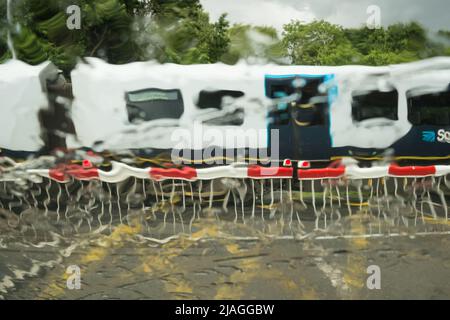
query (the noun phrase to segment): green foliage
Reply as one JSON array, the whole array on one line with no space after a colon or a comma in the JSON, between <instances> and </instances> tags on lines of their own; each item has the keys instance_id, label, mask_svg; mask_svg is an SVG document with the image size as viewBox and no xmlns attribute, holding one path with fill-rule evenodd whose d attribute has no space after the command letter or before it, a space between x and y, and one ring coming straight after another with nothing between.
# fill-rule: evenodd
<instances>
[{"instance_id":1,"label":"green foliage","mask_svg":"<svg viewBox=\"0 0 450 320\"><path fill-rule=\"evenodd\" d=\"M407 62L440 55L448 55L448 48L441 43L430 40L425 29L415 22L404 24L395 24L386 28L370 29L366 27L350 29L344 29L339 26L323 21L318 21L307 24L303 24L298 21L285 25L283 43L287 53L294 64L324 65L362 64L373 65L383 65ZM440 31L441 36L445 36L445 31Z\"/></svg>"},{"instance_id":2,"label":"green foliage","mask_svg":"<svg viewBox=\"0 0 450 320\"><path fill-rule=\"evenodd\" d=\"M7 45L7 35L10 30L18 58L32 64L37 64L49 59L68 74L79 57L94 56L104 59L111 63L125 63L133 61L155 59L161 62L170 62L183 64L225 62L232 65L241 59L252 59L261 62L287 63L309 65L336 65L355 64L382 65L405 62L441 55L450 55L450 31L441 30L434 36L417 23L395 24L385 28L371 30L366 27L348 29L323 21L315 21L307 24L295 21L286 24L281 35L272 27L238 24L231 26L224 14L215 23L204 10L199 0L14 0L14 25L9 25L6 19L6 0L0 0L0 63L12 57ZM82 14L82 30L69 30L66 25L67 18L66 7L75 4L80 6Z\"/></svg>"},{"instance_id":3,"label":"green foliage","mask_svg":"<svg viewBox=\"0 0 450 320\"><path fill-rule=\"evenodd\" d=\"M68 73L74 66L79 56L97 56L115 63L124 63L139 59L134 49L135 44L130 34L130 26L133 19L127 12L125 4L120 0L19 0L14 7L14 21L19 22L20 30L12 32L13 42L19 59L32 64L37 64L49 59ZM82 12L82 30L69 30L66 24L67 20L66 7L75 4L79 5Z\"/></svg>"},{"instance_id":4,"label":"green foliage","mask_svg":"<svg viewBox=\"0 0 450 320\"><path fill-rule=\"evenodd\" d=\"M54 49L47 43L41 39L36 36L30 29L22 27L20 32L19 32L13 36L15 50L16 50L18 59L26 62L30 64L38 64L45 61L49 59L49 56Z\"/></svg>"},{"instance_id":5,"label":"green foliage","mask_svg":"<svg viewBox=\"0 0 450 320\"><path fill-rule=\"evenodd\" d=\"M229 45L230 41L228 33L229 23L226 19L226 15L224 13L215 24L214 22L205 34L206 36L203 41L205 48L204 50L207 52L211 62L216 62L227 52Z\"/></svg>"},{"instance_id":6,"label":"green foliage","mask_svg":"<svg viewBox=\"0 0 450 320\"><path fill-rule=\"evenodd\" d=\"M138 24L138 42L141 49L141 58L146 59L155 59L161 62L171 62L184 64L201 63L213 63L219 61L222 55L227 52L230 40L228 34L229 24L224 14L215 23L211 23L208 15L201 7L199 1L174 1L161 1L154 5L155 11L152 12L151 20L143 18Z\"/></svg>"},{"instance_id":7,"label":"green foliage","mask_svg":"<svg viewBox=\"0 0 450 320\"><path fill-rule=\"evenodd\" d=\"M229 64L235 64L241 59L257 58L262 61L284 63L283 59L285 56L284 48L282 46L276 30L271 27L245 25L243 24L236 24L229 29L230 46L228 51L222 56L222 61Z\"/></svg>"},{"instance_id":8,"label":"green foliage","mask_svg":"<svg viewBox=\"0 0 450 320\"><path fill-rule=\"evenodd\" d=\"M7 44L7 31L8 27L6 17L6 1L0 0L0 63L1 63L10 58L10 52L8 51Z\"/></svg>"},{"instance_id":9,"label":"green foliage","mask_svg":"<svg viewBox=\"0 0 450 320\"><path fill-rule=\"evenodd\" d=\"M322 65L327 64L338 65L352 63L354 59L359 59L359 55L357 51L346 36L343 28L325 21L317 21L307 24L302 23L298 21L294 21L284 26L283 39L283 44L289 57L290 57L293 64L314 65Z\"/></svg>"}]
</instances>

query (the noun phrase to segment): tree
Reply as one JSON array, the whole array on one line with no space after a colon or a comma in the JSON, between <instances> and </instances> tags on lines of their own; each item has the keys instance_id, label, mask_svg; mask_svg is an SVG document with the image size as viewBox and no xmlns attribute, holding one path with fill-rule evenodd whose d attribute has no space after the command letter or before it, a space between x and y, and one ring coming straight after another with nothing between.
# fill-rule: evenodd
<instances>
[{"instance_id":1,"label":"tree","mask_svg":"<svg viewBox=\"0 0 450 320\"><path fill-rule=\"evenodd\" d=\"M297 64L328 65L358 64L375 65L384 65L408 62L441 55L449 55L448 45L438 42L427 36L427 32L420 24L413 22L406 24L400 23L392 25L386 28L370 29L366 27L346 29L323 21L317 21L306 25L297 21L284 26L283 41L287 55L291 58L292 62ZM440 32L442 37L446 32Z\"/></svg>"},{"instance_id":2,"label":"tree","mask_svg":"<svg viewBox=\"0 0 450 320\"><path fill-rule=\"evenodd\" d=\"M11 56L7 46L7 32L9 25L8 27L6 16L6 1L0 1L0 64Z\"/></svg>"},{"instance_id":3,"label":"tree","mask_svg":"<svg viewBox=\"0 0 450 320\"><path fill-rule=\"evenodd\" d=\"M271 27L259 26L254 26L242 24L236 24L230 28L228 34L229 34L230 42L229 50L222 56L222 61L229 64L235 64L241 59L255 58L261 61L284 63L283 59L285 55L281 42L275 29Z\"/></svg>"},{"instance_id":4,"label":"tree","mask_svg":"<svg viewBox=\"0 0 450 320\"><path fill-rule=\"evenodd\" d=\"M422 26L415 22L413 22L406 24L400 23L394 24L389 26L386 31L387 35L387 42L389 50L395 52L407 51L416 52L419 54L425 51L428 45L428 41L425 30Z\"/></svg>"},{"instance_id":5,"label":"tree","mask_svg":"<svg viewBox=\"0 0 450 320\"><path fill-rule=\"evenodd\" d=\"M79 56L97 56L114 63L125 63L138 59L130 33L130 27L132 19L127 13L125 4L118 0L20 0L14 3L14 21L18 23L20 27L19 32L12 32L13 42L19 59L31 64L36 64L48 60L52 61L67 73L73 68ZM74 4L79 5L83 14L81 30L68 30L66 23L67 19L66 8Z\"/></svg>"},{"instance_id":6,"label":"tree","mask_svg":"<svg viewBox=\"0 0 450 320\"><path fill-rule=\"evenodd\" d=\"M373 50L386 52L390 50L387 41L387 34L385 28L374 29L370 29L366 27L368 26L364 26L360 28L350 28L344 30L346 36L349 40L354 48L363 55L367 55Z\"/></svg>"},{"instance_id":7,"label":"tree","mask_svg":"<svg viewBox=\"0 0 450 320\"><path fill-rule=\"evenodd\" d=\"M226 14L222 14L217 22L213 23L206 34L206 38L203 39L206 46L206 50L211 62L217 62L228 50L230 40L228 32L229 27L229 23L226 19Z\"/></svg>"},{"instance_id":8,"label":"tree","mask_svg":"<svg viewBox=\"0 0 450 320\"><path fill-rule=\"evenodd\" d=\"M230 41L228 33L229 25L225 15L222 15L217 22L211 23L208 15L202 8L199 2L191 0L191 6L184 5L178 5L176 1L171 1L158 4L157 9L152 15L151 19L145 17L138 21L139 36L137 38L138 45L142 50L142 58L146 60L151 59L155 59L161 62L169 62L185 64L200 63L213 63L219 61L221 57L228 49Z\"/></svg>"},{"instance_id":9,"label":"tree","mask_svg":"<svg viewBox=\"0 0 450 320\"><path fill-rule=\"evenodd\" d=\"M411 61L441 55L450 55L450 32L443 30L433 37L419 23L395 24L388 27L373 30L366 27L348 29L323 21L316 21L306 24L295 20L285 24L281 39L275 28L240 24L230 26L225 14L216 21L212 21L198 0L13 0L14 26L8 23L6 17L6 0L0 0L0 63L12 57L7 45L7 33L11 32L18 58L31 64L37 64L50 59L69 76L79 57L93 56L102 58L111 63L125 63L133 61L154 59L162 63L169 62L185 64L222 62L233 64L242 59L254 58L260 62L288 63L310 65L333 65L356 64L383 65ZM67 18L66 7L76 4L80 6L82 14L82 30L68 30L66 23Z\"/></svg>"},{"instance_id":10,"label":"tree","mask_svg":"<svg viewBox=\"0 0 450 320\"><path fill-rule=\"evenodd\" d=\"M294 21L284 26L283 37L283 44L289 57L293 64L315 65L332 64L347 64L355 62L354 59L360 59L357 50L352 47L351 43L346 36L343 28L325 21L317 21L307 24L297 21Z\"/></svg>"},{"instance_id":11,"label":"tree","mask_svg":"<svg viewBox=\"0 0 450 320\"><path fill-rule=\"evenodd\" d=\"M435 45L439 47L438 51L443 55L450 56L450 30L439 30L437 33L437 40Z\"/></svg>"}]
</instances>

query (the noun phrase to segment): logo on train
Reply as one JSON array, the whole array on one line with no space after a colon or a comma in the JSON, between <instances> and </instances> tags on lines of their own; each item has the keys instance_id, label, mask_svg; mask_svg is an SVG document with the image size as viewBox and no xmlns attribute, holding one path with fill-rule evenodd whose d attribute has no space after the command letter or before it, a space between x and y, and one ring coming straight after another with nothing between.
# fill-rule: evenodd
<instances>
[{"instance_id":1,"label":"logo on train","mask_svg":"<svg viewBox=\"0 0 450 320\"><path fill-rule=\"evenodd\" d=\"M427 142L433 142L450 143L450 131L447 131L443 129L441 129L437 131L437 136L435 131L423 131L422 134L422 141Z\"/></svg>"},{"instance_id":2,"label":"logo on train","mask_svg":"<svg viewBox=\"0 0 450 320\"><path fill-rule=\"evenodd\" d=\"M436 140L436 135L434 131L423 131L422 134L422 141L429 142L435 142Z\"/></svg>"}]
</instances>

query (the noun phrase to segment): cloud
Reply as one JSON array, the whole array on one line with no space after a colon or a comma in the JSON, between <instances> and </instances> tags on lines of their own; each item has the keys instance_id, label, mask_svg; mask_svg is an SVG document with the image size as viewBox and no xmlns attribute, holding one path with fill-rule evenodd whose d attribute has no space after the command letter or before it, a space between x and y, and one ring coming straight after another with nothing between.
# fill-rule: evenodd
<instances>
[{"instance_id":1,"label":"cloud","mask_svg":"<svg viewBox=\"0 0 450 320\"><path fill-rule=\"evenodd\" d=\"M241 23L275 27L278 30L282 30L283 25L293 20L298 20L308 22L313 21L315 17L312 12L305 7L294 5L296 4L283 1L253 0L229 0L225 1L217 0L200 0L203 6L213 20L217 20L222 13L228 13L228 19L233 23Z\"/></svg>"},{"instance_id":2,"label":"cloud","mask_svg":"<svg viewBox=\"0 0 450 320\"><path fill-rule=\"evenodd\" d=\"M348 27L357 27L366 23L368 17L367 6L376 5L381 8L381 23L386 26L398 22L408 22L414 20L421 23L430 30L450 29L450 20L448 16L450 9L450 0L342 0L338 1L332 0L208 0L201 0L204 7L210 14L211 18L215 20L223 13L228 13L229 20L233 23L244 23L273 26L281 31L283 25L294 19L310 22L314 19L322 19Z\"/></svg>"}]
</instances>

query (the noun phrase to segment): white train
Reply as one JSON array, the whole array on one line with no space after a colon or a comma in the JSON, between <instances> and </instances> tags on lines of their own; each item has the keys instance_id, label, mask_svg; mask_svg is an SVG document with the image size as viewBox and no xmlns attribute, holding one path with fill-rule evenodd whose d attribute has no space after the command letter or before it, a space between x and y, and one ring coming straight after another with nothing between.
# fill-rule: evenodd
<instances>
[{"instance_id":1,"label":"white train","mask_svg":"<svg viewBox=\"0 0 450 320\"><path fill-rule=\"evenodd\" d=\"M353 66L331 67L261 65L239 64L232 66L222 64L200 65L159 64L152 62L139 62L123 65L110 65L99 59L89 58L77 65L71 76L74 99L70 112L77 136L67 136L66 143L69 148L92 148L98 151L129 149L149 157L168 151L177 158L189 162L225 158L238 150L246 157L276 161L287 159L329 162L344 157L373 160L383 157L387 149L397 160L422 161L448 161L450 157L450 58L436 58L408 64L382 67ZM0 65L0 94L2 98L0 110L0 148L7 151L37 152L42 146L39 122L36 111L46 105L45 81L54 79L58 71L49 63L32 68L16 60Z\"/></svg>"}]
</instances>

